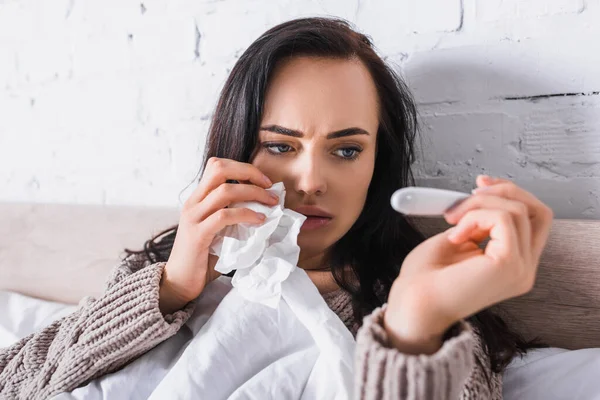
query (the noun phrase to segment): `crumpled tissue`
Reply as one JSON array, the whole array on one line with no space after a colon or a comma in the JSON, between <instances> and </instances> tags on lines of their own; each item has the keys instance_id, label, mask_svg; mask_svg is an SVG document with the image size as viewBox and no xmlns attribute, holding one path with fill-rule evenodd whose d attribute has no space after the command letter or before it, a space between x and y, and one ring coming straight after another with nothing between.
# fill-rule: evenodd
<instances>
[{"instance_id":1,"label":"crumpled tissue","mask_svg":"<svg viewBox=\"0 0 600 400\"><path fill-rule=\"evenodd\" d=\"M256 399L273 400L288 399L309 400L320 399L345 400L353 398L354 354L356 343L352 335L338 316L331 310L306 272L296 265L299 253L296 240L304 216L283 208L285 192L282 184L276 184L270 189L280 195L280 205L273 207L251 204L236 204L266 213L266 222L260 226L240 225L223 231L214 243L213 250L221 255L219 268L222 273L236 269L234 278L221 276L206 287L197 299L194 313L176 334L115 373L105 375L69 393L63 393L52 400L93 399L129 400L133 398L194 400L198 398L240 400Z\"/></svg>"},{"instance_id":2,"label":"crumpled tissue","mask_svg":"<svg viewBox=\"0 0 600 400\"><path fill-rule=\"evenodd\" d=\"M233 270L237 270L232 280L232 284L239 292L241 296L250 301L261 303L273 308L277 307L281 298L282 282L287 279L291 272L297 265L300 249L297 243L297 236L306 217L292 210L284 208L285 190L284 184L280 181L267 190L279 196L279 203L275 206L269 206L256 202L242 202L233 204L229 207L243 207L262 213L267 217L262 225L248 224L238 224L226 227L215 238L210 247L210 253L220 257L214 269L222 274L228 274Z\"/></svg>"}]
</instances>

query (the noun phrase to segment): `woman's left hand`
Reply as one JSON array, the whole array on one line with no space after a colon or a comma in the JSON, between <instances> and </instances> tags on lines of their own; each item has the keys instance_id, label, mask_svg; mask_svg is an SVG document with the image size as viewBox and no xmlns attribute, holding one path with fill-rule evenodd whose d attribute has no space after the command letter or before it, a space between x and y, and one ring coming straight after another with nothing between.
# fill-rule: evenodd
<instances>
[{"instance_id":1,"label":"woman's left hand","mask_svg":"<svg viewBox=\"0 0 600 400\"><path fill-rule=\"evenodd\" d=\"M444 332L455 323L501 301L527 293L533 288L539 260L548 237L553 217L552 210L531 194L508 180L479 176L475 193L444 215L447 222L456 226L428 239L415 248L404 260L400 274L396 279L389 294L387 309L384 315L384 324L392 345L404 352L416 354L421 353L431 354L439 349ZM489 236L490 240L484 249L479 248L479 244Z\"/></svg>"}]
</instances>

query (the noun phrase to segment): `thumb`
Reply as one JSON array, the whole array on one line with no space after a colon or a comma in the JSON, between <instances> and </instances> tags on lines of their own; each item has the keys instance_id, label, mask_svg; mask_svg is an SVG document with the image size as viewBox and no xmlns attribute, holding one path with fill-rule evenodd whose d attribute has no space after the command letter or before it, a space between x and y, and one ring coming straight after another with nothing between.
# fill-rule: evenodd
<instances>
[{"instance_id":1,"label":"thumb","mask_svg":"<svg viewBox=\"0 0 600 400\"><path fill-rule=\"evenodd\" d=\"M457 231L457 227L453 227L436 235L430 239L430 246L427 250L434 258L438 260L438 264L445 266L456 263L479 254L483 252L475 242L471 240L464 240L460 242L453 241L450 239L452 234Z\"/></svg>"}]
</instances>

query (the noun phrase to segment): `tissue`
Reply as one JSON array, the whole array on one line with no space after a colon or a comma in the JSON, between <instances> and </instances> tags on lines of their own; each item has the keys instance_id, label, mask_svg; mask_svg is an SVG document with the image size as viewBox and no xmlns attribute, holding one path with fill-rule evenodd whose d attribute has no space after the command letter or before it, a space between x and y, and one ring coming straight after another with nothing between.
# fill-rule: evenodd
<instances>
[{"instance_id":1,"label":"tissue","mask_svg":"<svg viewBox=\"0 0 600 400\"><path fill-rule=\"evenodd\" d=\"M231 284L240 292L241 296L250 301L261 303L275 309L281 300L282 282L286 280L297 265L300 249L297 243L297 236L306 217L299 213L284 208L285 190L284 184L280 181L267 190L279 195L279 203L275 206L269 206L256 202L247 202L235 203L229 207L245 207L264 214L266 218L262 225L248 224L239 224L226 227L217 234L210 247L209 252L219 257L215 270L223 274L236 270Z\"/></svg>"}]
</instances>

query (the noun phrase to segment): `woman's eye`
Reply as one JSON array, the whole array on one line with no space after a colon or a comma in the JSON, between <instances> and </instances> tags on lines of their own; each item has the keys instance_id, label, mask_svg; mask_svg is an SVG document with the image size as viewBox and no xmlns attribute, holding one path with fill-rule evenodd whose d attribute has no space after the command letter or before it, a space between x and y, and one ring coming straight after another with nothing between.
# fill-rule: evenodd
<instances>
[{"instance_id":1,"label":"woman's eye","mask_svg":"<svg viewBox=\"0 0 600 400\"><path fill-rule=\"evenodd\" d=\"M292 149L290 145L282 144L268 144L264 146L271 152L275 154L280 154L289 152Z\"/></svg>"},{"instance_id":2,"label":"woman's eye","mask_svg":"<svg viewBox=\"0 0 600 400\"><path fill-rule=\"evenodd\" d=\"M360 150L361 149L355 148L342 148L335 151L335 154L340 157L344 159L350 160L354 159L359 156Z\"/></svg>"}]
</instances>

